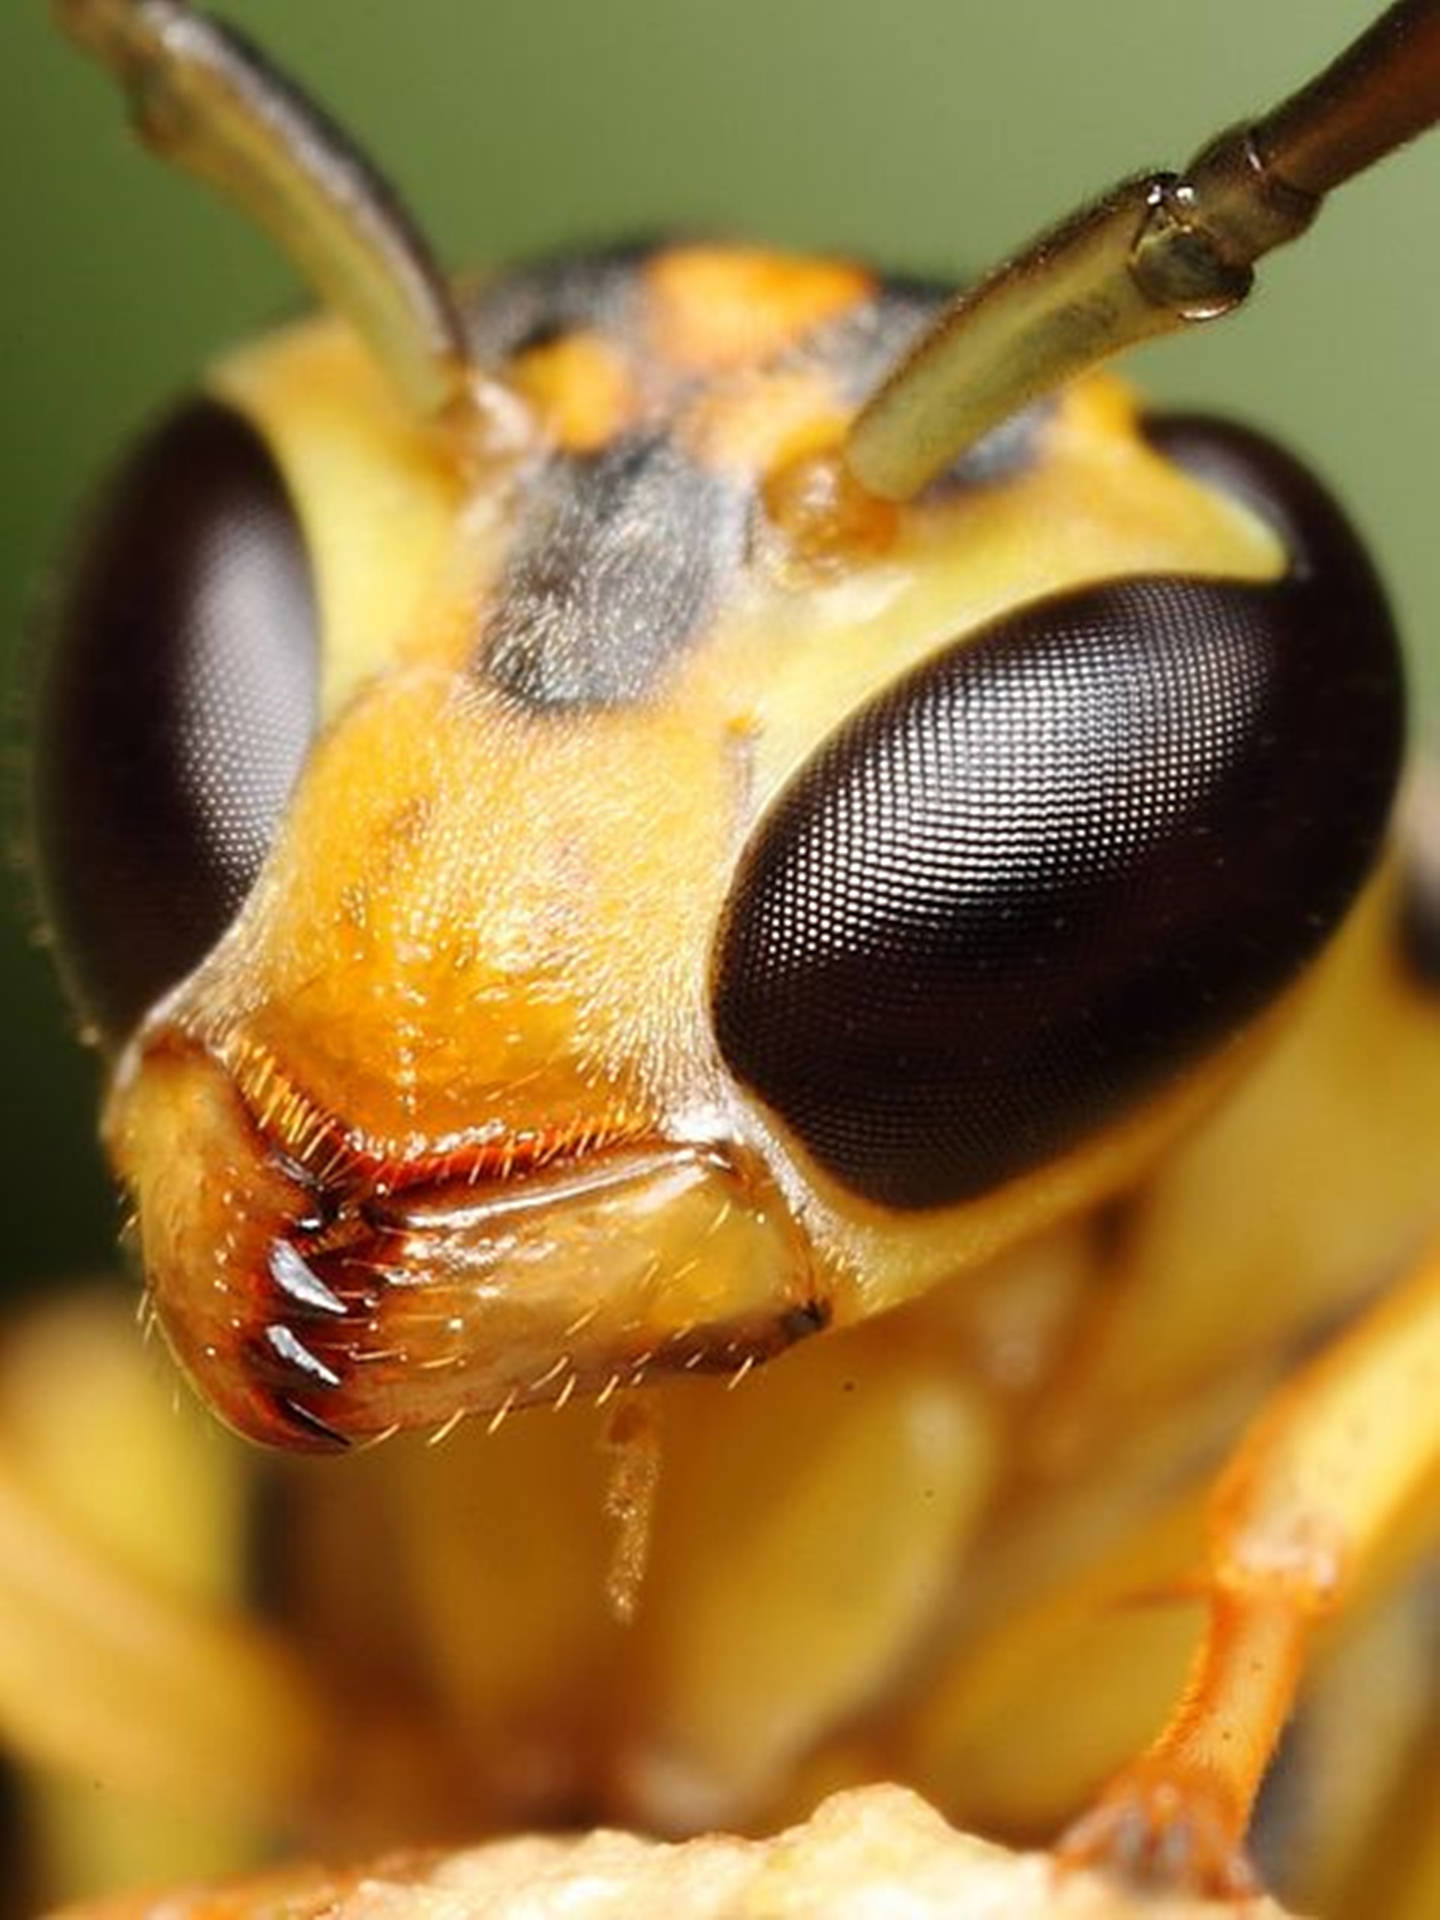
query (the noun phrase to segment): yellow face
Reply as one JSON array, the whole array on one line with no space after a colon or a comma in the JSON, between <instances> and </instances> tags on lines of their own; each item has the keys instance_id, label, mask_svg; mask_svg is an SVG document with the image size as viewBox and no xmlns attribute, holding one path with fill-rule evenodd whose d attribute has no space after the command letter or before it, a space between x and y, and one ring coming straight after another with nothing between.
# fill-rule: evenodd
<instances>
[{"instance_id":1,"label":"yellow face","mask_svg":"<svg viewBox=\"0 0 1440 1920\"><path fill-rule=\"evenodd\" d=\"M622 320L533 321L505 364L549 451L465 480L414 424L339 323L312 321L218 364L208 390L269 448L298 520L318 618L317 727L255 878L219 942L167 990L122 1052L105 1137L136 1208L148 1284L171 1344L210 1402L245 1433L284 1444L322 1446L694 1369L732 1374L808 1333L892 1306L1125 1184L1236 1069L1236 1038L1167 1064L1149 1098L1122 1100L1017 1171L898 1208L832 1164L728 1063L716 1037L717 938L741 866L779 799L844 723L1025 608L1131 576L1274 583L1287 566L1281 540L1242 497L1194 476L1149 441L1126 390L1104 376L1080 384L902 510L836 496L828 460L855 406L863 330L916 322L859 268L735 249L672 248L591 273L627 303ZM477 328L514 298L503 280L473 297ZM642 496L618 470L640 448Z\"/></svg>"}]
</instances>

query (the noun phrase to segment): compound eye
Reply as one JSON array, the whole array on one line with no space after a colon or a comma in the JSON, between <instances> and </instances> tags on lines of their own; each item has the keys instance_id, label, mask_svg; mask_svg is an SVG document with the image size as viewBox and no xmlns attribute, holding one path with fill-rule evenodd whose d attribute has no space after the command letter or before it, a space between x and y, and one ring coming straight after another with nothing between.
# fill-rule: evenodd
<instances>
[{"instance_id":1,"label":"compound eye","mask_svg":"<svg viewBox=\"0 0 1440 1920\"><path fill-rule=\"evenodd\" d=\"M1391 621L1365 556L1338 512L1300 468L1250 435L1189 424L1174 454L1242 492L1274 521L1292 554L1287 575L1271 584L1141 576L1033 602L925 662L847 721L783 789L744 851L717 939L711 1001L719 1047L730 1069L849 1192L896 1209L954 1205L1064 1156L1236 1037L1324 941L1362 881L1384 828L1401 750L1401 686Z\"/></svg>"},{"instance_id":2,"label":"compound eye","mask_svg":"<svg viewBox=\"0 0 1440 1920\"><path fill-rule=\"evenodd\" d=\"M122 1040L157 998L198 964L230 922L256 878L317 723L319 639L315 591L300 524L279 467L256 430L240 414L212 400L185 403L139 446L106 491L77 552L42 656L36 732L35 821L44 894L70 983L85 1015L111 1044Z\"/></svg>"}]
</instances>

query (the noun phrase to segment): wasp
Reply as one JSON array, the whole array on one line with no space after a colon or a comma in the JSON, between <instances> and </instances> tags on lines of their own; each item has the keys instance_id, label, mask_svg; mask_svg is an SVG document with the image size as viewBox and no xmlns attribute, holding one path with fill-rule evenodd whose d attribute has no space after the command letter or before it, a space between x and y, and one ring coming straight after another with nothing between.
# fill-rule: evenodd
<instances>
[{"instance_id":1,"label":"wasp","mask_svg":"<svg viewBox=\"0 0 1440 1920\"><path fill-rule=\"evenodd\" d=\"M140 1512L90 1530L42 1499L47 1401L14 1422L9 1718L21 1752L214 1826L233 1855L615 1820L664 1834L772 1828L839 1782L903 1779L964 1823L1139 1882L1240 1899L1264 1868L1291 1898L1419 1915L1436 1870L1433 1834L1401 1816L1435 1771L1431 1597L1440 1333L1434 1170L1440 1131L1440 931L1432 824L1391 831L1405 726L1394 623L1366 552L1325 487L1265 438L1206 417L1153 415L1099 362L1132 341L1229 311L1262 255L1306 229L1329 191L1440 113L1440 12L1402 3L1308 89L1207 146L1185 172L1132 179L961 296L842 260L697 239L563 254L452 287L397 197L343 133L245 41L178 0L61 0L60 22L127 87L145 138L244 206L307 273L323 311L225 355L128 456L94 506L53 605L36 698L35 827L41 883L70 993L106 1055L105 1151L129 1199L147 1317L202 1399L234 1433L283 1457L262 1468L161 1422ZM1385 1709L1386 1768L1355 1768L1352 1729L1397 1661L1416 1682Z\"/></svg>"}]
</instances>

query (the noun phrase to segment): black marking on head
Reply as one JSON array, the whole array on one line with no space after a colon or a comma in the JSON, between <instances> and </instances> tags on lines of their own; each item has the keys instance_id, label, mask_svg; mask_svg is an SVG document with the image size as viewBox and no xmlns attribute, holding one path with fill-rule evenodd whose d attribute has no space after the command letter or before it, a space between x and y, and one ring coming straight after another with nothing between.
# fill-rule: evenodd
<instances>
[{"instance_id":1,"label":"black marking on head","mask_svg":"<svg viewBox=\"0 0 1440 1920\"><path fill-rule=\"evenodd\" d=\"M625 435L595 453L555 456L533 486L479 654L485 677L515 699L542 708L606 707L642 700L671 661L695 638L742 563L749 503L749 493L728 476L702 468L664 432Z\"/></svg>"},{"instance_id":2,"label":"black marking on head","mask_svg":"<svg viewBox=\"0 0 1440 1920\"><path fill-rule=\"evenodd\" d=\"M465 301L465 318L470 351L482 365L494 366L576 330L597 331L614 338L629 339L634 335L642 297L640 275L647 260L663 249L651 242L633 242L599 250L564 253L540 259L479 286Z\"/></svg>"},{"instance_id":3,"label":"black marking on head","mask_svg":"<svg viewBox=\"0 0 1440 1920\"><path fill-rule=\"evenodd\" d=\"M1196 463L1223 450L1292 547L1292 572L1273 584L1149 576L1065 592L1025 606L923 663L840 727L782 792L745 849L717 938L712 1000L717 1040L730 1070L785 1121L812 1156L854 1194L897 1208L939 1207L979 1196L1062 1156L1159 1093L1187 1068L1233 1041L1311 956L1342 916L1371 863L1388 815L1403 733L1399 663L1388 612L1363 552L1331 501L1291 460L1247 434L1187 424L1166 430Z\"/></svg>"},{"instance_id":4,"label":"black marking on head","mask_svg":"<svg viewBox=\"0 0 1440 1920\"><path fill-rule=\"evenodd\" d=\"M802 364L818 364L831 374L843 399L858 407L885 379L954 296L954 286L926 279L887 275L874 298L821 325L793 354ZM973 488L994 485L1025 473L1037 457L1045 427L1054 414L1056 401L1046 397L1000 423L927 484L918 497L919 505Z\"/></svg>"},{"instance_id":5,"label":"black marking on head","mask_svg":"<svg viewBox=\"0 0 1440 1920\"><path fill-rule=\"evenodd\" d=\"M70 981L84 1010L109 1039L121 1040L161 994L197 965L227 926L256 879L318 721L319 615L303 532L282 473L259 433L239 413L211 399L183 403L144 440L114 478L78 545L42 660L36 720L36 827L45 893Z\"/></svg>"}]
</instances>

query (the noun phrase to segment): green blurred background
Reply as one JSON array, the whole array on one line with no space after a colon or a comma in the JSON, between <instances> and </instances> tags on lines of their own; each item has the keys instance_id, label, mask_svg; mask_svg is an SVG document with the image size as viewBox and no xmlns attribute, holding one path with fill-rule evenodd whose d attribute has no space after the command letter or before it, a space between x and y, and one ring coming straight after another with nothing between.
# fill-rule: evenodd
<instances>
[{"instance_id":1,"label":"green blurred background","mask_svg":"<svg viewBox=\"0 0 1440 1920\"><path fill-rule=\"evenodd\" d=\"M980 267L1084 194L1143 164L1179 164L1217 127L1276 98L1330 56L1379 9L1359 0L801 0L229 0L229 13L307 82L396 177L451 262L482 262L571 242L678 227L750 233L947 274ZM227 212L138 153L106 84L50 32L43 0L5 0L0 20L0 257L5 263L0 380L5 456L0 482L0 640L10 721L5 733L10 839L19 851L23 734L22 636L71 509L127 434L221 343L260 327L298 298L289 270ZM1305 243L1274 262L1257 312L1148 355L1141 376L1164 397L1246 415L1290 439L1342 485L1391 578L1420 676L1440 686L1440 544L1432 527L1440 391L1440 139L1349 188ZM0 940L3 1264L11 1283L89 1269L106 1258L116 1218L92 1149L94 1068L69 1040L18 870L7 876Z\"/></svg>"}]
</instances>

